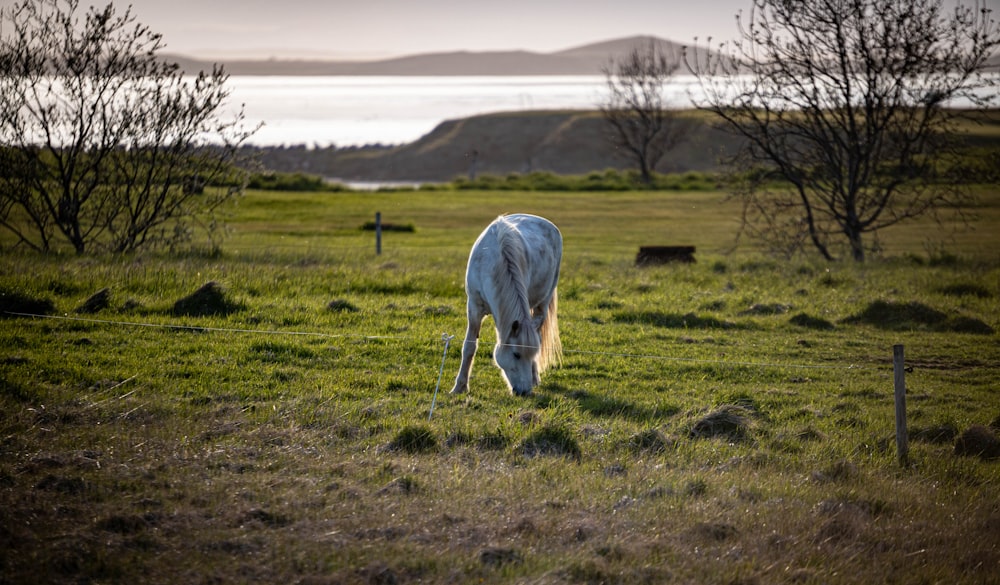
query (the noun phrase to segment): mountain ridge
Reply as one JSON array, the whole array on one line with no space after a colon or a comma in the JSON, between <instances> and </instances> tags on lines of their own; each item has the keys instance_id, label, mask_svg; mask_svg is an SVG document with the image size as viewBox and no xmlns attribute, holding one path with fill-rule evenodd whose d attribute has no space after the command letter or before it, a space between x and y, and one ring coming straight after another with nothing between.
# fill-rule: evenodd
<instances>
[{"instance_id":1,"label":"mountain ridge","mask_svg":"<svg viewBox=\"0 0 1000 585\"><path fill-rule=\"evenodd\" d=\"M347 60L286 59L250 60L233 59L221 61L223 67L230 75L367 76L413 76L420 75L449 76L487 75L492 76L532 75L600 75L613 58L626 53L634 48L643 48L652 43L668 54L680 55L683 44L647 35L640 35L597 42L548 53L521 50L476 52L470 51L457 51L414 54L378 60L353 61ZM178 64L186 72L209 70L219 61L200 59L181 55L165 54L165 58Z\"/></svg>"}]
</instances>

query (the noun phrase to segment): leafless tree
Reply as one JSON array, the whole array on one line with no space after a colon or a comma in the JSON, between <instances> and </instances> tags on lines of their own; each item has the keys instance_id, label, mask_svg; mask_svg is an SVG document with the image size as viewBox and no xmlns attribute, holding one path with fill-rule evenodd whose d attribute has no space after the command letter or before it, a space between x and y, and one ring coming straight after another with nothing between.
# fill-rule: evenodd
<instances>
[{"instance_id":1,"label":"leafless tree","mask_svg":"<svg viewBox=\"0 0 1000 585\"><path fill-rule=\"evenodd\" d=\"M984 5L961 6L947 12L939 0L753 0L749 18L738 17L740 38L708 54L696 50L685 54L686 65L698 77L704 97L695 99L696 107L714 113L723 128L738 136L744 145L734 160L743 174L744 225L750 234L790 250L811 244L825 259L834 259L833 244L846 242L851 258L862 262L866 254L865 235L876 236L879 230L928 213L938 218L969 208L970 191L939 175L955 152L948 138L954 135L959 117L988 106L994 98L997 77L984 73L984 64L1000 43L997 25Z\"/></svg>"},{"instance_id":2,"label":"leafless tree","mask_svg":"<svg viewBox=\"0 0 1000 585\"><path fill-rule=\"evenodd\" d=\"M78 0L23 0L0 11L0 225L15 236L19 244L39 251L55 251L58 242L68 243L78 255L90 251L127 252L149 247L175 246L189 239L195 226L205 228L215 239L216 211L239 192L242 182L234 161L240 146L251 133L243 129L241 112L224 121L220 114L230 92L224 87L228 77L220 67L188 77L174 64L165 62L156 53L163 47L160 35L137 23L129 8L120 14L113 5L81 11Z\"/></svg>"},{"instance_id":3,"label":"leafless tree","mask_svg":"<svg viewBox=\"0 0 1000 585\"><path fill-rule=\"evenodd\" d=\"M612 129L611 140L614 146L623 150L639 169L642 182L648 185L652 180L652 173L663 156L683 139L688 125L678 115L677 111L666 106L663 87L678 70L681 64L680 57L669 54L653 40L645 47L636 47L621 57L613 58L610 64L603 69L608 91L606 100L600 104L600 110Z\"/></svg>"}]
</instances>

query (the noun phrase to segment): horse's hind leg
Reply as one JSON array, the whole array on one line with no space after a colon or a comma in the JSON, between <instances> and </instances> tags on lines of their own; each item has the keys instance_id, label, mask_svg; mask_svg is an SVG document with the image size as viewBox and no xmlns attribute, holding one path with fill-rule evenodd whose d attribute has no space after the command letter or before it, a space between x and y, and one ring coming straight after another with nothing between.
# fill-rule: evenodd
<instances>
[{"instance_id":1,"label":"horse's hind leg","mask_svg":"<svg viewBox=\"0 0 1000 585\"><path fill-rule=\"evenodd\" d=\"M478 346L478 339L481 329L482 321L485 316L470 306L468 313L468 325L464 343L462 349L462 361L452 389L450 393L462 393L467 391L469 379L473 362Z\"/></svg>"}]
</instances>

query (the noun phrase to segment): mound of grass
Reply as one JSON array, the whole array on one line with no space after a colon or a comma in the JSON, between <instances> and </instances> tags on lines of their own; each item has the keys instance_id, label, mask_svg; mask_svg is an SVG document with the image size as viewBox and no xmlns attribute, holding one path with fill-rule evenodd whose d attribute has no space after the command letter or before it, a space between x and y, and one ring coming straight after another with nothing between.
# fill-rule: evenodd
<instances>
[{"instance_id":1,"label":"mound of grass","mask_svg":"<svg viewBox=\"0 0 1000 585\"><path fill-rule=\"evenodd\" d=\"M631 451L638 453L644 452L653 454L663 452L672 447L674 442L657 429L649 429L635 434L628 441L628 446Z\"/></svg>"},{"instance_id":2,"label":"mound of grass","mask_svg":"<svg viewBox=\"0 0 1000 585\"><path fill-rule=\"evenodd\" d=\"M418 425L416 426L407 426L400 430L386 446L385 449L389 451L403 451L409 453L418 453L431 451L437 448L438 444L437 439L433 431L426 426Z\"/></svg>"},{"instance_id":3,"label":"mound of grass","mask_svg":"<svg viewBox=\"0 0 1000 585\"><path fill-rule=\"evenodd\" d=\"M0 318L8 318L17 317L13 313L18 313L38 315L49 315L55 312L55 305L51 300L32 297L16 291L0 290Z\"/></svg>"},{"instance_id":4,"label":"mound of grass","mask_svg":"<svg viewBox=\"0 0 1000 585\"><path fill-rule=\"evenodd\" d=\"M952 424L947 423L928 427L914 427L909 430L909 438L914 441L936 444L942 444L952 442L958 434L958 429Z\"/></svg>"},{"instance_id":5,"label":"mound of grass","mask_svg":"<svg viewBox=\"0 0 1000 585\"><path fill-rule=\"evenodd\" d=\"M693 424L689 434L691 438L721 438L735 442L746 440L749 436L751 412L741 406L727 404L721 406L698 420Z\"/></svg>"},{"instance_id":6,"label":"mound of grass","mask_svg":"<svg viewBox=\"0 0 1000 585\"><path fill-rule=\"evenodd\" d=\"M994 332L993 328L981 320L965 316L950 317L945 313L920 302L915 301L905 302L885 301L879 300L871 303L860 313L842 321L849 324L867 324L883 329L900 331L925 329L934 331L985 334L989 335Z\"/></svg>"},{"instance_id":7,"label":"mound of grass","mask_svg":"<svg viewBox=\"0 0 1000 585\"><path fill-rule=\"evenodd\" d=\"M835 328L834 324L824 319L818 317L814 317L803 312L795 315L789 319L790 323L797 326L810 329L825 331L833 330Z\"/></svg>"},{"instance_id":8,"label":"mound of grass","mask_svg":"<svg viewBox=\"0 0 1000 585\"><path fill-rule=\"evenodd\" d=\"M343 299L336 299L327 303L327 309L332 312L341 312L356 313L360 311L355 305L348 301Z\"/></svg>"},{"instance_id":9,"label":"mound of grass","mask_svg":"<svg viewBox=\"0 0 1000 585\"><path fill-rule=\"evenodd\" d=\"M954 453L960 456L975 456L984 459L995 459L1000 458L1000 438L988 427L981 425L972 425L956 439Z\"/></svg>"},{"instance_id":10,"label":"mound of grass","mask_svg":"<svg viewBox=\"0 0 1000 585\"><path fill-rule=\"evenodd\" d=\"M484 451L493 451L505 449L511 441L501 429L497 429L494 431L485 433L475 441L477 449Z\"/></svg>"},{"instance_id":11,"label":"mound of grass","mask_svg":"<svg viewBox=\"0 0 1000 585\"><path fill-rule=\"evenodd\" d=\"M531 434L521 443L519 450L525 457L548 456L560 456L567 457L577 460L581 460L582 454L580 446L569 430L565 426L545 425Z\"/></svg>"},{"instance_id":12,"label":"mound of grass","mask_svg":"<svg viewBox=\"0 0 1000 585\"><path fill-rule=\"evenodd\" d=\"M995 331L993 328L981 320L975 318L964 316L959 316L950 319L937 329L939 331L949 331L959 333L966 333L986 335L992 335Z\"/></svg>"},{"instance_id":13,"label":"mound of grass","mask_svg":"<svg viewBox=\"0 0 1000 585\"><path fill-rule=\"evenodd\" d=\"M229 300L223 287L217 281L209 281L194 292L178 300L174 303L171 313L176 316L225 316L243 310L243 305Z\"/></svg>"},{"instance_id":14,"label":"mound of grass","mask_svg":"<svg viewBox=\"0 0 1000 585\"><path fill-rule=\"evenodd\" d=\"M993 294L987 287L974 283L957 283L942 287L938 290L943 294L950 296L960 297L971 296L982 299L992 298Z\"/></svg>"}]
</instances>

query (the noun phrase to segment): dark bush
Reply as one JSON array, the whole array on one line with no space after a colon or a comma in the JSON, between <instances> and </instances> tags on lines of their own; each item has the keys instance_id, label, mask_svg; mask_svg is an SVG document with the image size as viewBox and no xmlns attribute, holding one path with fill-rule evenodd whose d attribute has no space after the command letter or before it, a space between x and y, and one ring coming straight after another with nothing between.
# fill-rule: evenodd
<instances>
[{"instance_id":1,"label":"dark bush","mask_svg":"<svg viewBox=\"0 0 1000 585\"><path fill-rule=\"evenodd\" d=\"M346 190L343 185L328 182L319 176L302 173L267 172L254 174L248 181L247 188L251 189L298 192L322 192L327 191L334 192Z\"/></svg>"}]
</instances>

